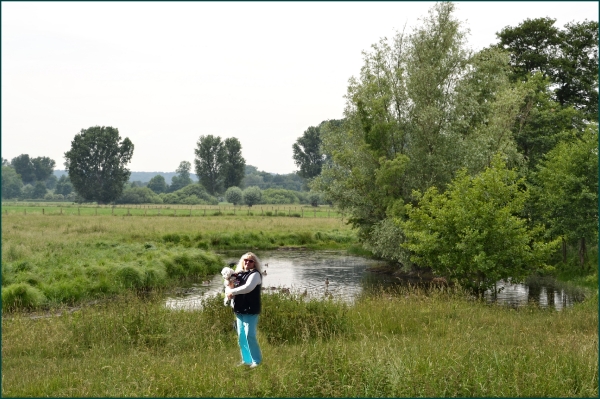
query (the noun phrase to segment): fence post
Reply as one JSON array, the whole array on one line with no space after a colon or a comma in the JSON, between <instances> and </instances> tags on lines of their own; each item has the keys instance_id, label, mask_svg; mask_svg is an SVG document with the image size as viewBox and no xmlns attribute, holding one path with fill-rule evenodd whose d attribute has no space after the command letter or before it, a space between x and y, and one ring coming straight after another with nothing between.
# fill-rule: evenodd
<instances>
[{"instance_id":1,"label":"fence post","mask_svg":"<svg viewBox=\"0 0 600 399\"><path fill-rule=\"evenodd\" d=\"M303 219L303 208L301 208L301 216Z\"/></svg>"},{"instance_id":2,"label":"fence post","mask_svg":"<svg viewBox=\"0 0 600 399\"><path fill-rule=\"evenodd\" d=\"M26 209L24 209L24 213L26 216Z\"/></svg>"},{"instance_id":3,"label":"fence post","mask_svg":"<svg viewBox=\"0 0 600 399\"><path fill-rule=\"evenodd\" d=\"M60 209L60 215L62 215L62 206Z\"/></svg>"},{"instance_id":4,"label":"fence post","mask_svg":"<svg viewBox=\"0 0 600 399\"><path fill-rule=\"evenodd\" d=\"M45 214L44 207L42 210L42 214L44 215Z\"/></svg>"},{"instance_id":5,"label":"fence post","mask_svg":"<svg viewBox=\"0 0 600 399\"><path fill-rule=\"evenodd\" d=\"M78 206L78 214L80 217L80 209Z\"/></svg>"}]
</instances>

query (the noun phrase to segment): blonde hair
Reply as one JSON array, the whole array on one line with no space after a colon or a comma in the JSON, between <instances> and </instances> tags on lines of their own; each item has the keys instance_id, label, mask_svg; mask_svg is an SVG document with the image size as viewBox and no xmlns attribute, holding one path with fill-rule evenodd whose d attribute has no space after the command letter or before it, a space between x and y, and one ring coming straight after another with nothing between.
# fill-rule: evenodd
<instances>
[{"instance_id":1,"label":"blonde hair","mask_svg":"<svg viewBox=\"0 0 600 399\"><path fill-rule=\"evenodd\" d=\"M255 254L251 252L248 252L241 256L241 257L236 267L235 272L237 273L242 271L246 271L244 259L251 258L254 260L254 268L259 272L262 274L262 265L260 260Z\"/></svg>"}]
</instances>

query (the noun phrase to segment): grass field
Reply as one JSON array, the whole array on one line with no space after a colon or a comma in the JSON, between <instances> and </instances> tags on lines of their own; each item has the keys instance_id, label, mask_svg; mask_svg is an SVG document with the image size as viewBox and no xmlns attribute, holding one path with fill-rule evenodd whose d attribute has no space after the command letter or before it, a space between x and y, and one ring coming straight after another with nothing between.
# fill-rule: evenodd
<instances>
[{"instance_id":1,"label":"grass field","mask_svg":"<svg viewBox=\"0 0 600 399\"><path fill-rule=\"evenodd\" d=\"M236 368L240 356L234 332L231 328L232 314L219 298L207 302L202 311L174 311L166 309L162 300L129 295L103 304L54 317L35 319L19 314L2 320L2 396L7 397L424 397L598 397L598 296L559 312L532 307L516 309L485 305L459 292L437 291L425 295L417 290L407 288L362 298L352 307L331 301L309 302L277 294L263 295L263 311L259 324L259 335L264 361L257 369Z\"/></svg>"}]
</instances>

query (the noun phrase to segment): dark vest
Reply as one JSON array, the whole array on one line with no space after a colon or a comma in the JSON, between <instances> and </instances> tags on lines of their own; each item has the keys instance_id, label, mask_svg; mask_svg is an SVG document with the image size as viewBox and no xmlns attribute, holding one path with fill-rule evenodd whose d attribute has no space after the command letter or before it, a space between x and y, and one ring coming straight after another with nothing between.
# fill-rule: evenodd
<instances>
[{"instance_id":1,"label":"dark vest","mask_svg":"<svg viewBox=\"0 0 600 399\"><path fill-rule=\"evenodd\" d=\"M250 293L234 295L234 312L240 314L259 314L261 310L261 284L258 284ZM255 269L250 271L242 272L238 272L239 286L245 285L251 274L256 273L260 273Z\"/></svg>"}]
</instances>

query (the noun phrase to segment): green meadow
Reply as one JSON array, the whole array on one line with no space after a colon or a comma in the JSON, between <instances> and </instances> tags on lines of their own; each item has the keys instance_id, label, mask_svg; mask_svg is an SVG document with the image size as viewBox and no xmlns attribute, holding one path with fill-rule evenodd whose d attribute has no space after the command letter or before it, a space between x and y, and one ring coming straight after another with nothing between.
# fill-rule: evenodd
<instances>
[{"instance_id":1,"label":"green meadow","mask_svg":"<svg viewBox=\"0 0 600 399\"><path fill-rule=\"evenodd\" d=\"M55 208L44 206L2 207L2 397L482 397L598 397L598 297L595 289L584 302L557 311L531 305L516 309L483 303L459 288L427 290L409 286L366 293L351 306L333 299L318 300L277 293L263 294L263 310L259 324L259 338L265 361L256 369L236 368L240 355L232 325L233 315L219 297L207 298L202 309L192 311L174 310L165 307L165 296L175 288L200 281L219 272L224 262L215 251L232 250L240 251L288 248L359 250L355 233L338 217L305 217L265 215L225 211L205 217L199 207L191 217L178 208L161 209L161 214L149 215L150 209L104 208Z\"/></svg>"}]
</instances>

